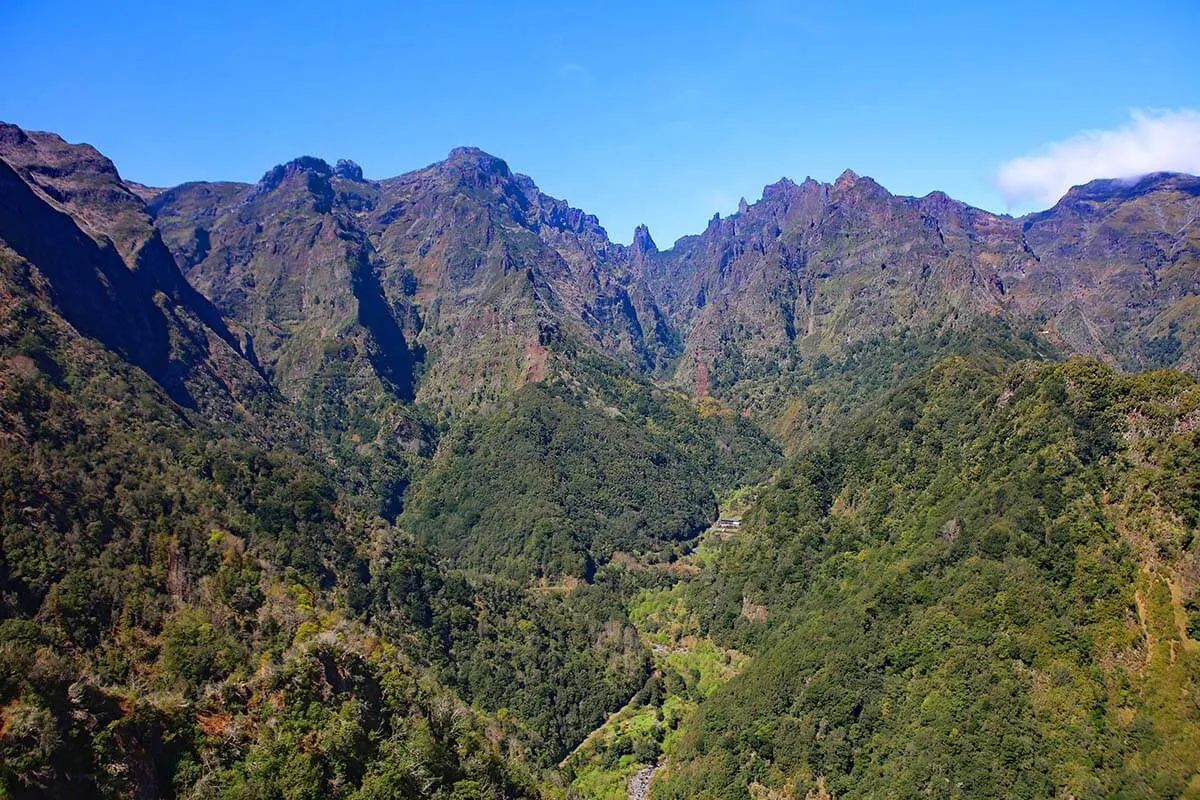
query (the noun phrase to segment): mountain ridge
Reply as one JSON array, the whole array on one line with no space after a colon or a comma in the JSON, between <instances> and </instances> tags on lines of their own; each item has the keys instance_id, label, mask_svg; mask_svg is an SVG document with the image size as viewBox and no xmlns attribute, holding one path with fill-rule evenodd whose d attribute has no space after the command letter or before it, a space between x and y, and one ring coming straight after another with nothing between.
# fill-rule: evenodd
<instances>
[{"instance_id":1,"label":"mountain ridge","mask_svg":"<svg viewBox=\"0 0 1200 800\"><path fill-rule=\"evenodd\" d=\"M1198 197L1180 176L1082 189L1035 219L993 215L939 194L903 198L848 170L831 183L782 181L665 250L639 225L629 246L612 242L596 217L541 192L532 180L476 148L390 180L368 181L354 162L301 157L266 170L256 183L191 183L160 191L127 183L95 149L5 126L0 137L0 787L18 797L83 796L576 797L666 755L648 790L653 797L862 796L886 786L919 797L951 775L968 793L1078 796L1193 793L1200 598L1196 380L1170 369L1123 375L1088 354L1127 368L1196 363Z\"/></svg>"}]
</instances>

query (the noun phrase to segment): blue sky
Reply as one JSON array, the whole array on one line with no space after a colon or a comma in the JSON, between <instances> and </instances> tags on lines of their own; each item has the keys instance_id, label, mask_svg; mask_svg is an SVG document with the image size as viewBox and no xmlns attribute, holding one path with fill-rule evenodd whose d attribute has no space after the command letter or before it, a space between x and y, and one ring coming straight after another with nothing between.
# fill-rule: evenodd
<instances>
[{"instance_id":1,"label":"blue sky","mask_svg":"<svg viewBox=\"0 0 1200 800\"><path fill-rule=\"evenodd\" d=\"M896 193L921 195L935 189L995 211L1026 211L1057 190L1045 171L1069 161L1075 170L1117 170L1104 151L1079 150L1081 131L1126 131L1125 150L1145 154L1136 112L1184 114L1183 128L1168 114L1170 164L1200 153L1200 122L1186 111L1200 108L1200 4L1194 0L1110 2L741 2L290 3L287 12L253 2L109 2L5 0L0 8L0 52L5 53L6 77L0 84L0 119L93 144L113 159L125 177L161 186L196 179L255 180L272 165L302 154L357 160L370 178L386 177L431 163L461 143L483 147L534 178L543 190L597 214L615 240L628 242L634 225L645 221L661 246L702 228L714 212L731 213L742 195L752 202L778 177L833 179L846 167L871 176ZM1011 184L996 178L1006 163L1029 155ZM1069 152L1046 149L1064 141Z\"/></svg>"}]
</instances>

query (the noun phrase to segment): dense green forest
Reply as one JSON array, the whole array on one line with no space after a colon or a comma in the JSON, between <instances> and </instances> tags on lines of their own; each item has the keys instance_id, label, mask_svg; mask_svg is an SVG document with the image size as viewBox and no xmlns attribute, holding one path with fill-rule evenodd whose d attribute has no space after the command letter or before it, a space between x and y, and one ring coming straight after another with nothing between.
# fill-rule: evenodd
<instances>
[{"instance_id":1,"label":"dense green forest","mask_svg":"<svg viewBox=\"0 0 1200 800\"><path fill-rule=\"evenodd\" d=\"M971 209L945 197L901 198L849 172L835 184L779 182L755 204L660 253L642 227L630 248L610 241L596 218L546 195L499 159L470 147L406 176L370 182L356 164L305 157L271 169L257 184L189 184L164 191L126 182L94 148L0 123L0 798L455 798L708 798L769 800L889 797L1200 798L1200 385L1183 371L1118 372L1153 364L1193 370L1195 179L1166 175L1135 187L1099 186L1024 222ZM1094 274L1072 260L1098 240L1118 259Z\"/></svg>"},{"instance_id":2,"label":"dense green forest","mask_svg":"<svg viewBox=\"0 0 1200 800\"><path fill-rule=\"evenodd\" d=\"M794 460L751 510L744 535L720 548L713 565L688 585L690 604L715 639L756 655L747 669L703 702L658 782L655 797L749 797L752 785L775 787L790 797L825 791L834 796L1041 797L1192 796L1200 787L1195 756L1200 750L1200 614L1196 614L1200 457L1196 439L1200 389L1190 378L1166 371L1125 377L1092 360L1045 367L1025 362L999 373L957 356L908 382L872 413Z\"/></svg>"},{"instance_id":3,"label":"dense green forest","mask_svg":"<svg viewBox=\"0 0 1200 800\"><path fill-rule=\"evenodd\" d=\"M925 371L940 359L950 355L966 355L996 370L1016 360L1054 358L1058 351L1026 325L995 318L974 321L970 326L954 325L950 317L941 325L905 328L853 342L833 357L823 353L805 356L794 344L763 359L747 360L732 349L716 357L710 376L713 392L744 409L791 452L822 439L848 421L867 413L882 397L908 379Z\"/></svg>"},{"instance_id":4,"label":"dense green forest","mask_svg":"<svg viewBox=\"0 0 1200 800\"><path fill-rule=\"evenodd\" d=\"M588 578L616 552L663 555L703 530L716 518L716 497L741 485L765 480L778 460L778 451L760 430L716 401L695 401L619 371L604 360L581 354L548 381L522 387L494 412L462 421L448 436L428 473L412 492L400 522L463 565L521 578L571 576Z\"/></svg>"},{"instance_id":5,"label":"dense green forest","mask_svg":"<svg viewBox=\"0 0 1200 800\"><path fill-rule=\"evenodd\" d=\"M521 389L506 408L450 431L396 528L344 493L338 472L281 443L270 449L214 429L176 406L146 379L27 303L10 307L4 328L3 571L0 664L6 716L0 752L5 790L16 797L55 793L124 796L136 790L190 797L528 796L569 791L552 767L627 700L654 734L622 734L596 756L575 756L566 778L595 758L668 759L651 787L654 797L748 797L752 787L853 798L891 790L902 796L1178 796L1194 790L1200 687L1197 525L1200 521L1200 459L1195 439L1200 390L1190 378L1164 371L1125 377L1094 361L1011 363L1003 350L943 360L798 452L778 476L751 496L740 536L710 545L695 577L606 563L616 549L666 563L715 515L714 493L766 478L777 456L740 416L596 368ZM627 614L647 589L677 584L684 609L708 644L653 674L648 645ZM479 518L465 529L440 528L432 503ZM536 535L547 518L575 537L565 542ZM638 469L655 470L654 494Z\"/></svg>"},{"instance_id":6,"label":"dense green forest","mask_svg":"<svg viewBox=\"0 0 1200 800\"><path fill-rule=\"evenodd\" d=\"M145 375L73 333L34 303L9 304L0 323L0 413L6 434L0 442L0 602L0 683L5 721L0 743L0 782L12 796L66 795L234 797L394 796L399 794L534 795L538 771L561 756L641 686L648 674L647 656L605 582L570 596L544 596L489 578L455 573L402 532L364 510L319 463L280 442L268 452L237 431L220 431L172 403Z\"/></svg>"}]
</instances>

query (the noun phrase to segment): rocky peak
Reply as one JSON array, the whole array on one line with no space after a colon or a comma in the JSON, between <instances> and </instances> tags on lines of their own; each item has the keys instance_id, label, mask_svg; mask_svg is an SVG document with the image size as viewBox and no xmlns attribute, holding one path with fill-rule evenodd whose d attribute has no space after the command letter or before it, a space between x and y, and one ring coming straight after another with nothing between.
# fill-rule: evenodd
<instances>
[{"instance_id":1,"label":"rocky peak","mask_svg":"<svg viewBox=\"0 0 1200 800\"><path fill-rule=\"evenodd\" d=\"M845 169L834 182L834 188L843 190L854 187L861 177L851 169Z\"/></svg>"},{"instance_id":2,"label":"rocky peak","mask_svg":"<svg viewBox=\"0 0 1200 800\"><path fill-rule=\"evenodd\" d=\"M934 191L921 198L917 202L922 209L936 215L945 213L960 214L965 211L966 205L952 198L942 191Z\"/></svg>"},{"instance_id":3,"label":"rocky peak","mask_svg":"<svg viewBox=\"0 0 1200 800\"><path fill-rule=\"evenodd\" d=\"M558 201L541 194L541 220L552 227L578 234L584 234L590 232L596 233L602 237L607 237L596 216L571 206L565 201Z\"/></svg>"},{"instance_id":4,"label":"rocky peak","mask_svg":"<svg viewBox=\"0 0 1200 800\"><path fill-rule=\"evenodd\" d=\"M763 190L762 200L786 200L798 187L793 181L784 177L775 183L766 185Z\"/></svg>"},{"instance_id":5,"label":"rocky peak","mask_svg":"<svg viewBox=\"0 0 1200 800\"><path fill-rule=\"evenodd\" d=\"M352 160L346 159L339 159L336 164L333 174L342 179L358 182L364 182L363 172L362 167Z\"/></svg>"},{"instance_id":6,"label":"rocky peak","mask_svg":"<svg viewBox=\"0 0 1200 800\"><path fill-rule=\"evenodd\" d=\"M69 144L57 134L22 130L16 126L2 125L0 129L0 156L30 187L71 215L90 234L109 237L131 265L136 253L151 236L152 223L141 200L122 181L113 163L88 144Z\"/></svg>"},{"instance_id":7,"label":"rocky peak","mask_svg":"<svg viewBox=\"0 0 1200 800\"><path fill-rule=\"evenodd\" d=\"M28 137L24 131L19 127L10 123L0 122L0 144L20 145L28 141Z\"/></svg>"},{"instance_id":8,"label":"rocky peak","mask_svg":"<svg viewBox=\"0 0 1200 800\"><path fill-rule=\"evenodd\" d=\"M848 168L836 179L832 186L832 192L844 198L853 198L856 202L885 203L895 197L887 189L868 176L861 176Z\"/></svg>"},{"instance_id":9,"label":"rocky peak","mask_svg":"<svg viewBox=\"0 0 1200 800\"><path fill-rule=\"evenodd\" d=\"M764 186L761 202L770 209L769 213L785 213L790 209L797 206L804 206L812 213L827 201L831 186L808 177L799 185L785 177L775 183ZM739 204L739 213L749 212L753 215L759 204L746 206L745 212Z\"/></svg>"},{"instance_id":10,"label":"rocky peak","mask_svg":"<svg viewBox=\"0 0 1200 800\"><path fill-rule=\"evenodd\" d=\"M1082 185L1073 186L1061 199L1059 203L1100 202L1111 200L1125 200L1162 190L1176 190L1200 197L1200 177L1180 173L1166 172L1158 172L1129 178L1102 179L1094 180Z\"/></svg>"},{"instance_id":11,"label":"rocky peak","mask_svg":"<svg viewBox=\"0 0 1200 800\"><path fill-rule=\"evenodd\" d=\"M647 226L643 224L637 226L634 231L631 248L634 259L643 259L645 255L658 252L657 247L653 239Z\"/></svg>"},{"instance_id":12,"label":"rocky peak","mask_svg":"<svg viewBox=\"0 0 1200 800\"><path fill-rule=\"evenodd\" d=\"M310 156L303 156L283 164L277 165L265 173L256 186L257 194L264 194L273 190L282 184L288 177L298 174L313 174L326 178L333 176L333 171L328 164L322 159Z\"/></svg>"},{"instance_id":13,"label":"rocky peak","mask_svg":"<svg viewBox=\"0 0 1200 800\"><path fill-rule=\"evenodd\" d=\"M476 147L457 147L451 150L443 164L446 168L457 171L466 176L476 176L487 179L504 179L511 178L512 174L506 162Z\"/></svg>"},{"instance_id":14,"label":"rocky peak","mask_svg":"<svg viewBox=\"0 0 1200 800\"><path fill-rule=\"evenodd\" d=\"M266 172L248 196L246 201L253 201L266 196L297 179L302 179L306 190L312 199L313 209L321 214L331 210L334 195L330 179L333 175L333 169L322 159L310 156L303 156L289 162L274 167Z\"/></svg>"}]
</instances>

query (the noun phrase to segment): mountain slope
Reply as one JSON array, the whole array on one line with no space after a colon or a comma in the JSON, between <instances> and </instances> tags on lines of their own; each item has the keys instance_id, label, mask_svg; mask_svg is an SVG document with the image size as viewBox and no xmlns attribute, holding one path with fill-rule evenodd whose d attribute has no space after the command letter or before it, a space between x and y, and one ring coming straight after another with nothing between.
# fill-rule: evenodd
<instances>
[{"instance_id":1,"label":"mountain slope","mask_svg":"<svg viewBox=\"0 0 1200 800\"><path fill-rule=\"evenodd\" d=\"M714 493L763 476L773 457L772 446L747 423L704 418L686 402L649 401L650 387L637 373L663 370L677 345L646 289L629 268L639 250L612 244L594 218L544 194L502 161L475 149L458 149L445 161L394 179L369 183L346 161L334 169L318 159L299 159L269 171L256 186L189 184L160 193L152 202L157 224L195 285L251 331L264 367L309 423L354 457L361 456L385 514L397 512L404 487L431 449L430 429L419 426L425 413L455 420L454 432L407 500L416 504L404 524L467 565L497 569L491 557L504 552L509 572L587 575L619 549L650 550L701 531L715 516ZM515 453L538 454L538 479L514 491L510 460ZM747 457L720 481L710 463L721 446ZM520 422L543 417L562 440L546 448L551 434ZM502 439L469 443L472 425ZM530 383L568 386L565 396L530 387ZM399 462L413 466L398 474L377 465ZM630 496L616 503L609 483L619 485ZM573 405L601 404L581 414Z\"/></svg>"},{"instance_id":2,"label":"mountain slope","mask_svg":"<svg viewBox=\"0 0 1200 800\"><path fill-rule=\"evenodd\" d=\"M686 345L674 379L691 390L742 399L738 384L783 366L791 369L825 355L835 359L850 345L909 332L962 330L990 317L1004 318L1010 326L1035 326L1067 351L1103 356L1128 369L1167 364L1194 370L1191 315L1197 294L1197 180L1186 176L1152 176L1132 184L1105 180L1074 189L1053 209L1019 220L971 208L936 192L922 198L895 197L870 179L847 172L832 184L783 181L765 188L762 200L723 220L715 217L706 230L644 260L643 275Z\"/></svg>"},{"instance_id":3,"label":"mountain slope","mask_svg":"<svg viewBox=\"0 0 1200 800\"><path fill-rule=\"evenodd\" d=\"M354 482L307 437L254 363L226 340L220 317L185 284L140 204L105 159L54 137L6 130L0 212L0 690L0 783L11 796L202 796L293 791L307 794L497 792L510 796L537 796L540 766L564 753L646 680L646 654L603 589L579 599L541 598L519 587L457 576L363 506ZM505 677L515 673L537 675L528 688ZM568 707L553 704L554 697L577 697Z\"/></svg>"},{"instance_id":4,"label":"mountain slope","mask_svg":"<svg viewBox=\"0 0 1200 800\"><path fill-rule=\"evenodd\" d=\"M1018 289L1017 305L1024 315L1048 321L1053 330L1073 351L1103 356L1128 369L1173 365L1195 374L1200 367L1195 342L1200 291L1200 177L1162 173L1131 181L1102 180L1072 188L1052 209L1023 218L1024 236L1038 256L1038 264Z\"/></svg>"},{"instance_id":5,"label":"mountain slope","mask_svg":"<svg viewBox=\"0 0 1200 800\"><path fill-rule=\"evenodd\" d=\"M1013 221L938 195L905 199L849 172L833 183L774 184L759 202L662 251L642 226L629 247L612 243L596 221L475 148L398 178L368 182L353 162L301 158L269 170L257 184L196 183L165 190L127 183L95 149L4 125L0 130L0 787L13 796L562 796L564 776L552 767L624 705L646 730L604 742L604 759L670 757L651 789L656 796L1187 796L1196 792L1198 670L1196 384L1175 371L1121 376L1093 359L1046 363L1070 351L1098 354L1122 366L1195 364L1196 179L1173 175L1076 188L1054 210ZM679 652L652 653L626 613L652 590L681 581L670 601L710 649L657 675ZM733 489L770 480L756 491L739 536L695 541ZM774 481L779 455L760 423L795 455ZM687 703L654 707L683 686Z\"/></svg>"},{"instance_id":6,"label":"mountain slope","mask_svg":"<svg viewBox=\"0 0 1200 800\"><path fill-rule=\"evenodd\" d=\"M1096 362L1077 360L1054 366L1019 365L998 376L962 359L948 359L894 393L882 408L794 462L749 513L743 536L719 551L715 568L692 583L693 607L711 633L758 654L745 672L703 702L675 751L655 797L743 797L756 783L798 798L811 791L839 797L896 796L1191 796L1200 786L1193 755L1200 742L1200 662L1196 527L1200 520L1196 382L1175 372L1120 376Z\"/></svg>"},{"instance_id":7,"label":"mountain slope","mask_svg":"<svg viewBox=\"0 0 1200 800\"><path fill-rule=\"evenodd\" d=\"M445 161L394 179L368 183L348 161L335 170L318 159L304 158L273 169L254 187L231 184L189 184L158 194L152 204L157 223L193 283L225 311L255 331L262 355L286 393L295 396L317 371L313 354L353 336L354 322L369 328L375 373L395 373L388 387L402 400L417 399L445 408L489 402L539 376L549 345L568 334L641 367L659 368L671 354L669 337L645 292L625 271L626 249L610 243L594 218L540 193L528 178L511 173L504 162L475 149L460 148Z\"/></svg>"},{"instance_id":8,"label":"mountain slope","mask_svg":"<svg viewBox=\"0 0 1200 800\"><path fill-rule=\"evenodd\" d=\"M1034 259L1022 243L1019 227L1012 221L969 208L938 194L919 199L895 197L870 179L846 172L831 186L810 179L799 185L785 179L764 189L763 200L724 220L715 217L702 235L681 239L671 250L655 254L646 261L646 280L669 311L671 321L684 331L685 349L674 379L698 393L725 393L744 377L783 361L838 355L846 345L907 328L963 328L982 316L999 314L1005 305L998 274L1019 270Z\"/></svg>"},{"instance_id":9,"label":"mountain slope","mask_svg":"<svg viewBox=\"0 0 1200 800\"><path fill-rule=\"evenodd\" d=\"M664 555L681 550L717 517L716 498L746 484L765 480L778 462L778 450L750 423L715 401L699 402L630 376L606 358L578 353L573 359L552 362L545 379L514 392L503 406L490 414L463 418L447 436L428 470L414 487L400 523L461 564L479 570L552 579L564 575L590 579L595 570L621 552L627 556Z\"/></svg>"},{"instance_id":10,"label":"mountain slope","mask_svg":"<svg viewBox=\"0 0 1200 800\"><path fill-rule=\"evenodd\" d=\"M178 258L198 261L192 280L240 321L287 318L283 326L318 326L329 335L327 312L303 304L311 282L329 287L316 264L331 257L307 237L321 214L337 217L341 238L360 243L402 333L393 359L412 364L417 398L447 412L494 403L508 391L544 376L547 354L577 341L695 394L714 394L768 423L795 413L770 395L795 394L795 382L812 376L820 357L842 361L850 348L893 348L911 336L931 340L997 324L1040 337L1065 353L1096 354L1129 369L1170 364L1193 370L1191 310L1197 295L1195 181L1184 176L1157 176L1133 183L1101 182L1074 190L1054 209L1019 220L974 209L937 192L922 198L896 197L870 179L848 171L831 184L783 180L765 188L761 200L662 251L642 226L629 247L613 244L595 218L545 194L499 159L473 148L458 148L443 162L388 180L368 183L349 162L341 173L313 159L274 169L256 188L223 184L191 184L156 196L157 222ZM289 263L310 265L292 278L275 269L243 297L227 285L242 265L264 257L229 243L230 218L240 215L243 225L266 226L254 245ZM317 170L315 195L292 206L312 206L305 222L284 230L258 201L302 162ZM311 354L321 349L301 336L296 347ZM275 296L297 307L275 309Z\"/></svg>"},{"instance_id":11,"label":"mountain slope","mask_svg":"<svg viewBox=\"0 0 1200 800\"><path fill-rule=\"evenodd\" d=\"M6 278L20 285L4 287L15 300L35 294L56 309L75 329L101 342L144 370L185 406L201 406L230 420L245 416L248 408L266 401L272 391L240 339L208 301L185 282L139 199L125 188L112 164L88 146L69 145L53 134L26 133L11 125L0 126L0 185L5 213L0 214L0 239L16 259L7 261Z\"/></svg>"}]
</instances>

